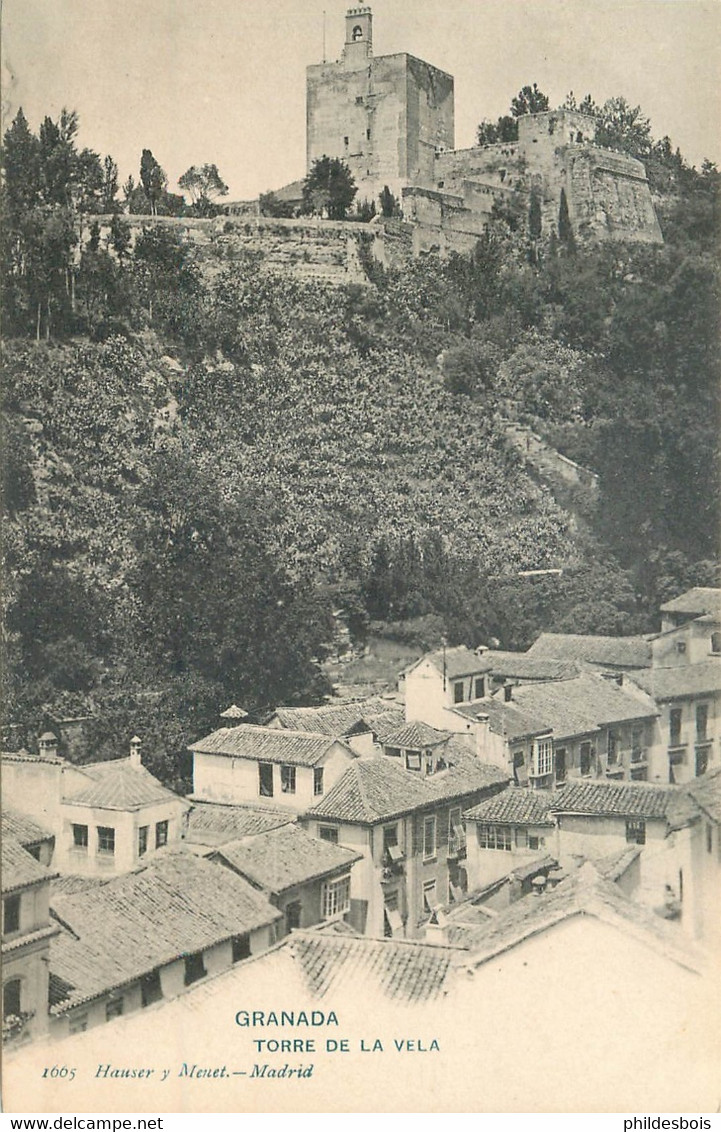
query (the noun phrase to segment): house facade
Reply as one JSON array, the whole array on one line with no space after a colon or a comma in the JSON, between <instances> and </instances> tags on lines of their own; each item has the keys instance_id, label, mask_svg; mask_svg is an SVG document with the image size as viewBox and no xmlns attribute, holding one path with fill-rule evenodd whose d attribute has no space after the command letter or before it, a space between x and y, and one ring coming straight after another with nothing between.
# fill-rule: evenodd
<instances>
[{"instance_id":1,"label":"house facade","mask_svg":"<svg viewBox=\"0 0 721 1132\"><path fill-rule=\"evenodd\" d=\"M359 761L349 768L328 795L304 816L304 826L315 836L356 851L362 858L353 866L348 920L355 929L368 935L418 939L437 906L459 898L467 887L465 867L465 835L462 815L468 799L478 800L500 789L506 780L502 771L480 764L462 743L444 753L445 768L426 774L426 770L408 771L397 758L386 756Z\"/></svg>"},{"instance_id":2,"label":"house facade","mask_svg":"<svg viewBox=\"0 0 721 1132\"><path fill-rule=\"evenodd\" d=\"M719 766L721 759L721 658L698 663L646 669L628 675L628 687L638 689L641 694L654 700L658 710L649 738L649 778L658 782L686 783Z\"/></svg>"},{"instance_id":3,"label":"house facade","mask_svg":"<svg viewBox=\"0 0 721 1132\"><path fill-rule=\"evenodd\" d=\"M283 915L276 928L277 939L294 930L345 919L350 911L351 867L362 858L360 853L312 836L294 824L287 825L238 841L231 841L212 853L210 859L230 869L265 894L270 902Z\"/></svg>"},{"instance_id":4,"label":"house facade","mask_svg":"<svg viewBox=\"0 0 721 1132\"><path fill-rule=\"evenodd\" d=\"M52 898L53 912L62 929L53 939L50 951L50 1036L65 1037L176 996L187 987L270 947L275 939L275 926L281 915L261 894L229 870L185 852L160 857L134 873L69 894L58 892Z\"/></svg>"},{"instance_id":5,"label":"house facade","mask_svg":"<svg viewBox=\"0 0 721 1132\"><path fill-rule=\"evenodd\" d=\"M454 712L455 707L476 703L489 694L491 664L482 652L475 652L463 646L436 650L427 654L404 672L406 721L422 721L438 729L459 732L465 731Z\"/></svg>"},{"instance_id":6,"label":"house facade","mask_svg":"<svg viewBox=\"0 0 721 1132\"><path fill-rule=\"evenodd\" d=\"M76 766L57 756L57 739L49 734L41 738L41 750L37 756L22 751L3 754L3 793L5 802L47 826L55 838L53 863L59 872L87 876L108 877L126 872L157 853L180 845L190 803L164 786L142 766L139 740L132 741L130 757Z\"/></svg>"},{"instance_id":7,"label":"house facade","mask_svg":"<svg viewBox=\"0 0 721 1132\"><path fill-rule=\"evenodd\" d=\"M3 1003L3 1042L12 1045L44 1035L48 1029L49 961L50 944L59 929L51 919L49 909L50 884L55 874L20 842L8 833L6 826L2 843L2 977ZM34 832L31 846L38 840Z\"/></svg>"},{"instance_id":8,"label":"house facade","mask_svg":"<svg viewBox=\"0 0 721 1132\"><path fill-rule=\"evenodd\" d=\"M193 757L193 795L202 800L230 803L268 803L299 813L310 807L333 786L351 761L358 757L348 745L330 736L301 731L243 724L237 727L219 729L190 747Z\"/></svg>"},{"instance_id":9,"label":"house facade","mask_svg":"<svg viewBox=\"0 0 721 1132\"><path fill-rule=\"evenodd\" d=\"M676 789L642 783L592 781L570 782L556 791L530 791L513 786L466 812L468 877L470 888L480 888L511 872L517 864L525 864L532 858L549 854L557 860L579 857L597 859L635 847L641 847L638 899L652 906L663 904L670 878L674 880L674 896L681 898L676 882L678 870L676 846L670 835L678 797Z\"/></svg>"}]
</instances>

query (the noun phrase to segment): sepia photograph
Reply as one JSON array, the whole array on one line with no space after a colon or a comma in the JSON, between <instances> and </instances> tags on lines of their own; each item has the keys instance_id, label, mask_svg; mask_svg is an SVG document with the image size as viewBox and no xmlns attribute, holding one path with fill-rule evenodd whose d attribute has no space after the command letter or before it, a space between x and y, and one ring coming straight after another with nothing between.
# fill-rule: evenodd
<instances>
[{"instance_id":1,"label":"sepia photograph","mask_svg":"<svg viewBox=\"0 0 721 1132\"><path fill-rule=\"evenodd\" d=\"M2 1109L7 1113L691 1113L721 1112L721 3L712 0L389 0L348 7L342 0L2 0L2 290L0 751L2 802Z\"/></svg>"}]
</instances>

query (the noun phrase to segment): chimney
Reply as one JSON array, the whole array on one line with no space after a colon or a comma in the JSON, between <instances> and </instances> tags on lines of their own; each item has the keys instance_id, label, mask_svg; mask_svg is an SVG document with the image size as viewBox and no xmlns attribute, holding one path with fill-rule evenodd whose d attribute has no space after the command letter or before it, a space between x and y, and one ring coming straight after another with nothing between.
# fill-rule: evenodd
<instances>
[{"instance_id":1,"label":"chimney","mask_svg":"<svg viewBox=\"0 0 721 1132\"><path fill-rule=\"evenodd\" d=\"M475 654L480 657L484 655L488 650L488 646L482 644L475 647Z\"/></svg>"},{"instance_id":2,"label":"chimney","mask_svg":"<svg viewBox=\"0 0 721 1132\"><path fill-rule=\"evenodd\" d=\"M141 760L141 740L137 735L131 738L129 746L130 750L129 756L130 760L130 766L139 768L142 765Z\"/></svg>"},{"instance_id":3,"label":"chimney","mask_svg":"<svg viewBox=\"0 0 721 1132\"><path fill-rule=\"evenodd\" d=\"M489 724L489 715L482 713L476 713L475 719L476 755L481 762L489 762L488 740Z\"/></svg>"},{"instance_id":4,"label":"chimney","mask_svg":"<svg viewBox=\"0 0 721 1132\"><path fill-rule=\"evenodd\" d=\"M243 709L233 704L220 714L221 724L221 728L226 728L238 726L244 720L248 718L248 713Z\"/></svg>"},{"instance_id":5,"label":"chimney","mask_svg":"<svg viewBox=\"0 0 721 1132\"><path fill-rule=\"evenodd\" d=\"M51 758L58 758L58 741L56 736L52 732L48 731L39 736L38 745L40 755Z\"/></svg>"},{"instance_id":6,"label":"chimney","mask_svg":"<svg viewBox=\"0 0 721 1132\"><path fill-rule=\"evenodd\" d=\"M513 694L513 684L504 684L504 702L508 703L512 702Z\"/></svg>"}]
</instances>

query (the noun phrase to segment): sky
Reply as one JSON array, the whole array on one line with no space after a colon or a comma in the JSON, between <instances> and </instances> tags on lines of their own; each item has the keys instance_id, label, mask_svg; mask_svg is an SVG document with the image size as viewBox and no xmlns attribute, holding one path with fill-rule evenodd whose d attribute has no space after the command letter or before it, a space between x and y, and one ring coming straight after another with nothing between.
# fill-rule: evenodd
<instances>
[{"instance_id":1,"label":"sky","mask_svg":"<svg viewBox=\"0 0 721 1132\"><path fill-rule=\"evenodd\" d=\"M3 128L21 105L34 131L47 113L55 119L64 105L80 113L80 144L116 158L123 181L131 172L137 181L141 149L150 148L168 174L170 191L177 190L177 179L190 165L214 162L230 188L229 199L247 199L305 175L305 67L323 60L324 24L327 60L337 59L343 46L346 3L337 0L3 0ZM508 112L511 98L524 84L536 82L557 106L571 89L579 98L589 91L599 103L619 94L650 116L654 137L668 135L693 165L707 157L721 164L721 0L377 0L373 5L375 55L409 52L455 75L456 147L472 146L478 121Z\"/></svg>"}]
</instances>

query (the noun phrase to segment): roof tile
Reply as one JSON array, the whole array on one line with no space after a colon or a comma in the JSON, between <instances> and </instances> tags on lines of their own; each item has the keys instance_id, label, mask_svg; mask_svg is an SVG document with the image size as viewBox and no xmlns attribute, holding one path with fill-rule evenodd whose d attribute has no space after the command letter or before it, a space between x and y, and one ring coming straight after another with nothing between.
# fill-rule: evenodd
<instances>
[{"instance_id":1,"label":"roof tile","mask_svg":"<svg viewBox=\"0 0 721 1132\"><path fill-rule=\"evenodd\" d=\"M361 859L361 854L312 836L297 826L290 824L258 835L248 840L230 842L217 851L217 855L248 880L275 894L350 867L356 861Z\"/></svg>"},{"instance_id":2,"label":"roof tile","mask_svg":"<svg viewBox=\"0 0 721 1132\"><path fill-rule=\"evenodd\" d=\"M303 766L316 766L321 762L334 742L341 742L337 738L309 732L244 724L233 728L222 728L191 745L189 749L193 752ZM350 748L346 748L350 756L355 757Z\"/></svg>"}]
</instances>

